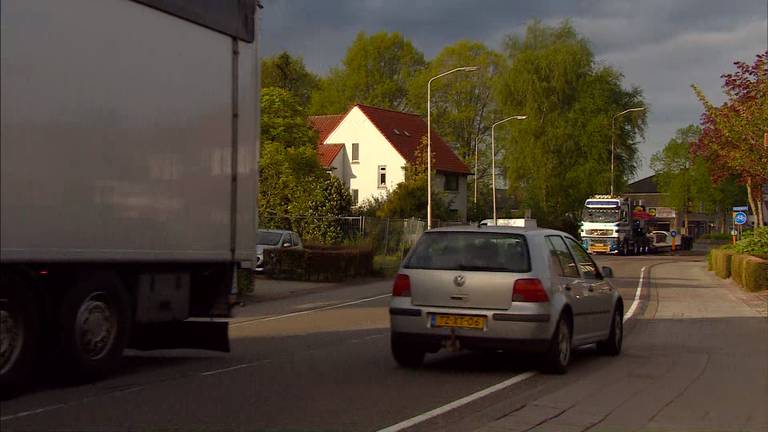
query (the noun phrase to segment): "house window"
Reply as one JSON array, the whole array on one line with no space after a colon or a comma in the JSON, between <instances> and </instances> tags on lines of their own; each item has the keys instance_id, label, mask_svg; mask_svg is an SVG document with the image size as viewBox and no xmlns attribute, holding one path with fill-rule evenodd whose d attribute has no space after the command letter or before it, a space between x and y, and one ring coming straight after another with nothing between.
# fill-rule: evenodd
<instances>
[{"instance_id":1,"label":"house window","mask_svg":"<svg viewBox=\"0 0 768 432\"><path fill-rule=\"evenodd\" d=\"M358 189L351 189L352 203L353 205L357 205L358 203L359 197L359 193Z\"/></svg>"},{"instance_id":2,"label":"house window","mask_svg":"<svg viewBox=\"0 0 768 432\"><path fill-rule=\"evenodd\" d=\"M458 191L459 179L458 175L449 174L445 174L445 184L444 189L447 191Z\"/></svg>"},{"instance_id":3,"label":"house window","mask_svg":"<svg viewBox=\"0 0 768 432\"><path fill-rule=\"evenodd\" d=\"M378 187L381 188L386 188L386 166L384 166L380 165L379 167L378 165Z\"/></svg>"},{"instance_id":4,"label":"house window","mask_svg":"<svg viewBox=\"0 0 768 432\"><path fill-rule=\"evenodd\" d=\"M355 163L359 162L359 143L352 143L352 149L351 162Z\"/></svg>"}]
</instances>

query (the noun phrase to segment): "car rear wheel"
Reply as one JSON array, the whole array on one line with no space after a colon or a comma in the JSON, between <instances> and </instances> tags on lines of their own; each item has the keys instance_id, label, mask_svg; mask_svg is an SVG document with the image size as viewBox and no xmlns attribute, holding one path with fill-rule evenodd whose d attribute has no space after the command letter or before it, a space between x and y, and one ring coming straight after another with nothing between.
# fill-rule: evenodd
<instances>
[{"instance_id":1,"label":"car rear wheel","mask_svg":"<svg viewBox=\"0 0 768 432\"><path fill-rule=\"evenodd\" d=\"M571 357L571 328L569 322L565 316L561 316L557 324L544 360L544 371L548 373L561 374L566 373Z\"/></svg>"},{"instance_id":2,"label":"car rear wheel","mask_svg":"<svg viewBox=\"0 0 768 432\"><path fill-rule=\"evenodd\" d=\"M611 323L611 327L608 338L604 341L598 342L597 347L599 353L605 355L615 356L621 353L623 341L623 313L620 307L618 305L614 308L615 310Z\"/></svg>"},{"instance_id":3,"label":"car rear wheel","mask_svg":"<svg viewBox=\"0 0 768 432\"><path fill-rule=\"evenodd\" d=\"M396 335L391 335L391 349L393 357L398 364L403 367L418 367L422 365L425 357L426 350L413 344L404 341Z\"/></svg>"}]
</instances>

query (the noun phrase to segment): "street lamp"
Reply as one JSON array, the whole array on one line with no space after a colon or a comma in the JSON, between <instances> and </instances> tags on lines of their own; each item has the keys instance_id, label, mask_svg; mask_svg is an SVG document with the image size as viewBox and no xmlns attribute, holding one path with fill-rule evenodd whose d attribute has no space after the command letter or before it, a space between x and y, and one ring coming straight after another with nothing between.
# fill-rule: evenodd
<instances>
[{"instance_id":1,"label":"street lamp","mask_svg":"<svg viewBox=\"0 0 768 432\"><path fill-rule=\"evenodd\" d=\"M495 135L494 130L496 126L507 121L512 120L523 120L528 117L525 115L517 115L501 120L497 122L492 125L492 135L491 133L492 141L492 186L493 208L493 216L494 226L497 222L496 199L496 194L495 181L496 177L495 164Z\"/></svg>"},{"instance_id":2,"label":"street lamp","mask_svg":"<svg viewBox=\"0 0 768 432\"><path fill-rule=\"evenodd\" d=\"M611 180L610 195L613 196L614 194L614 137L615 139L614 127L615 119L620 116L627 113L632 112L645 110L645 107L639 107L635 108L631 108L623 111L613 116L611 126Z\"/></svg>"},{"instance_id":3,"label":"street lamp","mask_svg":"<svg viewBox=\"0 0 768 432\"><path fill-rule=\"evenodd\" d=\"M458 71L464 71L469 72L478 70L478 67L473 66L471 67L459 67L440 74L432 78L428 82L428 89L427 112L428 117L427 126L427 137L428 141L427 146L427 184L428 192L427 201L428 199L427 208L427 229L431 229L432 224L431 185L431 160L432 156L431 149L431 117L430 113L431 103L431 82L436 79Z\"/></svg>"}]
</instances>

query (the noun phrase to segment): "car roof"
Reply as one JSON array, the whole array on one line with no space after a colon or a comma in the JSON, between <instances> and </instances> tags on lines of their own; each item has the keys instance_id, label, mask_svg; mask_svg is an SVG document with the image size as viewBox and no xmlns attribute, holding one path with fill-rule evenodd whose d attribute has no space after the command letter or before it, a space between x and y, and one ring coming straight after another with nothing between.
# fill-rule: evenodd
<instances>
[{"instance_id":1,"label":"car roof","mask_svg":"<svg viewBox=\"0 0 768 432\"><path fill-rule=\"evenodd\" d=\"M507 233L520 234L528 236L562 235L572 237L571 235L561 231L545 228L538 227L534 228L515 227L507 226L486 226L462 225L458 226L444 227L432 229L426 232L480 232L503 233Z\"/></svg>"}]
</instances>

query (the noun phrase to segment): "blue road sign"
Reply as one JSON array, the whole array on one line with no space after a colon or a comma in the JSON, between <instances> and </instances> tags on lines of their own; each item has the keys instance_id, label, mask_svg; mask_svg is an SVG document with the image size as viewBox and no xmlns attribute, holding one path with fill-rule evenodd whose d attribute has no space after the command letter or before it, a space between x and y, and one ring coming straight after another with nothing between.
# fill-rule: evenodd
<instances>
[{"instance_id":1,"label":"blue road sign","mask_svg":"<svg viewBox=\"0 0 768 432\"><path fill-rule=\"evenodd\" d=\"M673 230L670 233L673 238L677 236L677 231Z\"/></svg>"},{"instance_id":2,"label":"blue road sign","mask_svg":"<svg viewBox=\"0 0 768 432\"><path fill-rule=\"evenodd\" d=\"M748 218L747 217L746 213L739 211L734 214L734 223L738 225L742 225L746 223Z\"/></svg>"}]
</instances>

